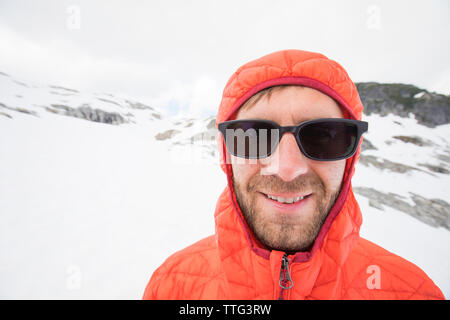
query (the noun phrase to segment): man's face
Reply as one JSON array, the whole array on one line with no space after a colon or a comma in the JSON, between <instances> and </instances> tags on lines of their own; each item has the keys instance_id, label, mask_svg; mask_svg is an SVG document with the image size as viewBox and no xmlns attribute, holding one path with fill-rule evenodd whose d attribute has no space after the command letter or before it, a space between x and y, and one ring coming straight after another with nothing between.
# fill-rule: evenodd
<instances>
[{"instance_id":1,"label":"man's face","mask_svg":"<svg viewBox=\"0 0 450 320\"><path fill-rule=\"evenodd\" d=\"M231 156L233 175L234 188L239 205L250 228L260 241L269 248L289 252L303 251L308 249L313 243L329 211L333 205L339 193L345 167L345 160L331 161L317 161L306 158L298 147L295 137L292 133L285 133L282 138L275 152L269 157L257 160L245 160ZM283 126L297 125L305 121L320 118L343 118L342 113L338 105L333 99L318 91L310 88L290 86L273 93L270 97L264 97L248 108L242 108L238 113L236 119L244 119L255 118L274 121ZM303 200L297 199L304 196Z\"/></svg>"}]
</instances>

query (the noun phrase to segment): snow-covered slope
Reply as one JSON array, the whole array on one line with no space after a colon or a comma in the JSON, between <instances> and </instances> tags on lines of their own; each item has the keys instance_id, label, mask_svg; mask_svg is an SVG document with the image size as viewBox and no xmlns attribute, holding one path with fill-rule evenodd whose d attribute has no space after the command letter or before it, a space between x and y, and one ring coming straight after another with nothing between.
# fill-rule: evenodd
<instances>
[{"instance_id":1,"label":"snow-covered slope","mask_svg":"<svg viewBox=\"0 0 450 320\"><path fill-rule=\"evenodd\" d=\"M18 112L42 118L50 117L53 114L71 116L92 121L113 124L129 124L148 125L156 120L160 120L162 116L161 112L152 107L131 99L127 99L106 93L86 93L73 89L55 85L46 86L27 83L17 80L7 74L0 72L0 117L14 118Z\"/></svg>"},{"instance_id":2,"label":"snow-covered slope","mask_svg":"<svg viewBox=\"0 0 450 320\"><path fill-rule=\"evenodd\" d=\"M29 85L0 73L0 284L0 298L120 298L131 299L140 298L151 274L169 255L214 232L213 212L218 196L226 185L226 179L219 167L215 141L214 117L200 119L166 118L157 109L132 100L109 95L86 94L67 88ZM431 128L419 125L415 119L372 114L365 119L370 123L362 155L353 180L354 189L363 213L362 236L417 264L440 286L446 296L450 297L450 220L448 187L450 183L450 124ZM86 104L90 106L92 113L76 110ZM107 119L123 119L123 122L112 122ZM121 116L101 116L102 112ZM53 107L62 103L69 108Z\"/></svg>"}]
</instances>

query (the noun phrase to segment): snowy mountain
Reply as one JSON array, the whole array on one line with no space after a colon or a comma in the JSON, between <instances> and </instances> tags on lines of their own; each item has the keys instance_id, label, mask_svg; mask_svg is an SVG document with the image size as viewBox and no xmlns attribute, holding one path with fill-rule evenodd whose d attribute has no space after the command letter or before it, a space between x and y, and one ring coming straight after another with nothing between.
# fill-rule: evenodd
<instances>
[{"instance_id":1,"label":"snowy mountain","mask_svg":"<svg viewBox=\"0 0 450 320\"><path fill-rule=\"evenodd\" d=\"M121 98L111 94L105 93L82 93L77 90L54 85L44 86L29 84L16 80L7 74L0 72L0 88L1 92L0 105L0 116L13 119L16 112L19 112L37 117L46 117L50 114L64 115L92 121L110 124L147 124L153 121L161 119L162 114L154 108L133 100Z\"/></svg>"},{"instance_id":2,"label":"snowy mountain","mask_svg":"<svg viewBox=\"0 0 450 320\"><path fill-rule=\"evenodd\" d=\"M0 298L107 298L139 299L151 274L169 255L214 232L213 213L218 196L226 185L225 176L219 167L214 116L202 118L168 118L162 111L134 100L105 93L88 93L55 85L41 86L17 80L12 76L0 72L0 284ZM444 114L450 107L445 96L400 86L393 87L372 84L358 84L363 102L370 109L364 117L369 123L369 131L365 136L362 153L353 180L353 187L363 213L362 236L417 264L440 286L446 297L450 296L450 201L448 190L450 183L450 125L446 119L424 118L420 104L428 98L428 109L434 100L444 101Z\"/></svg>"}]
</instances>

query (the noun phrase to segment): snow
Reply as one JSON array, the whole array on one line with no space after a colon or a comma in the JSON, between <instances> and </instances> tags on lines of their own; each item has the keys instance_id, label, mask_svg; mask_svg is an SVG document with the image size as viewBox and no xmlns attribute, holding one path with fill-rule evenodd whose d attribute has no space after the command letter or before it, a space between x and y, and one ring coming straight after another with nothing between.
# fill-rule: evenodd
<instances>
[{"instance_id":1,"label":"snow","mask_svg":"<svg viewBox=\"0 0 450 320\"><path fill-rule=\"evenodd\" d=\"M425 94L425 91L422 91L418 93L413 96L413 98L419 99L420 98Z\"/></svg>"},{"instance_id":2,"label":"snow","mask_svg":"<svg viewBox=\"0 0 450 320\"><path fill-rule=\"evenodd\" d=\"M83 107L90 107L96 109L100 109L106 112L117 113L130 122L140 125L145 125L147 126L155 120L154 114L161 116L160 111L143 105L139 105L133 109L130 105L138 103L132 100L106 93L90 92L80 92L75 90L54 85L45 85L38 83L24 83L4 74L0 74L0 103L9 108L18 109L18 108L37 113L39 117L46 118L52 117L52 113L43 111L47 108L57 109L59 107L69 106L73 108ZM0 110L5 111L5 108Z\"/></svg>"},{"instance_id":3,"label":"snow","mask_svg":"<svg viewBox=\"0 0 450 320\"><path fill-rule=\"evenodd\" d=\"M132 126L119 127L59 116L58 121L47 121L24 115L21 119L0 119L0 209L1 213L0 246L0 298L26 298L139 299L152 272L172 253L214 232L213 213L218 196L225 186L225 177L217 167L203 164L198 166L170 165L164 145L156 143L149 132Z\"/></svg>"},{"instance_id":4,"label":"snow","mask_svg":"<svg viewBox=\"0 0 450 320\"><path fill-rule=\"evenodd\" d=\"M170 128L167 121L154 122L150 125L109 125L50 114L40 118L11 111L14 120L0 116L0 299L140 299L152 273L169 255L205 237L214 233L214 208L219 195L226 185L226 179L215 160L194 162L198 154L189 153L191 146L169 149L170 141L155 141L154 134ZM450 296L450 232L442 228L433 228L406 214L390 208L382 211L369 206L367 198L356 195L363 212L362 236L416 264L428 274L448 297ZM412 152L418 154L404 162L413 165L419 161L429 161L429 155L448 144L449 126L433 129L417 126L414 119L371 116L368 139L383 152L383 157L399 163L398 158ZM448 175L417 172L409 174L392 174L358 164L353 182L354 186L373 187L384 192L394 192L408 197L410 191L432 198L440 198L448 201ZM411 134L431 140L438 146L424 147L428 155L417 153L413 145L398 143L386 144L394 134L405 135L405 129ZM401 130L385 124L397 121Z\"/></svg>"},{"instance_id":5,"label":"snow","mask_svg":"<svg viewBox=\"0 0 450 320\"><path fill-rule=\"evenodd\" d=\"M449 202L448 187L450 183L450 175L427 171L421 164L442 165L436 155L443 154L445 150L450 150L450 124L438 126L434 129L419 125L414 118L403 118L393 115L383 117L375 114L365 118L369 123L369 131L364 136L379 150L365 150L364 155L371 155L397 163L410 166L421 170L410 171L403 173L378 170L358 164L357 173L352 181L354 186L370 186L385 193L393 192L406 198L410 198L410 191L427 198L439 198ZM432 145L417 146L412 143L405 143L397 139L391 138L395 136L416 137Z\"/></svg>"}]
</instances>

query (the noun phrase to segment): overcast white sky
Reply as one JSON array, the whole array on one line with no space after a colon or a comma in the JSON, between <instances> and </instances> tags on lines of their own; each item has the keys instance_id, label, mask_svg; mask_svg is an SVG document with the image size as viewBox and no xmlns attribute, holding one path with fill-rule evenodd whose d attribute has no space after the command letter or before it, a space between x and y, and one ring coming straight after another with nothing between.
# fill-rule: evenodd
<instances>
[{"instance_id":1,"label":"overcast white sky","mask_svg":"<svg viewBox=\"0 0 450 320\"><path fill-rule=\"evenodd\" d=\"M102 0L91 1L71 0L0 0L0 70L20 80L43 84L55 84L86 91L111 93L136 99L170 111L193 115L215 114L224 85L235 69L248 61L277 50L292 48L320 52L344 66L354 81L401 82L415 85L433 91L450 94L450 0L413 1L409 0L383 1L379 0L367 1L239 0L122 1Z\"/></svg>"}]
</instances>

